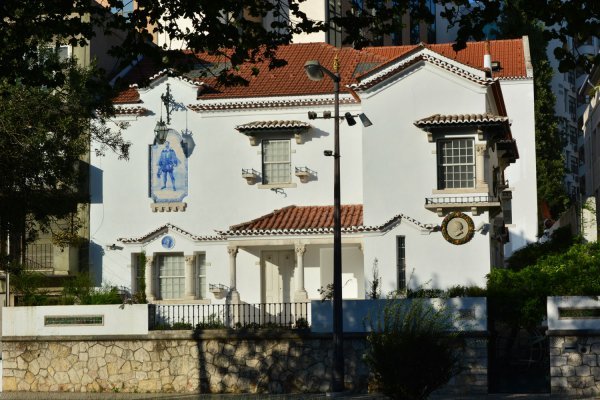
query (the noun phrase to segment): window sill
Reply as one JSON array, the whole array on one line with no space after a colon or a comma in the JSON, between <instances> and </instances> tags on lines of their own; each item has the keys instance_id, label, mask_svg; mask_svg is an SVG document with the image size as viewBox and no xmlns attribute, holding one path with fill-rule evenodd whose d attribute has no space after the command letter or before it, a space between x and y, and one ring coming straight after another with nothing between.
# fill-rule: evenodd
<instances>
[{"instance_id":1,"label":"window sill","mask_svg":"<svg viewBox=\"0 0 600 400\"><path fill-rule=\"evenodd\" d=\"M464 188L442 189L436 189L432 190L432 194L440 194L445 195L451 194L476 193L488 195L489 193L489 189L487 185L486 186L471 188Z\"/></svg>"},{"instance_id":2,"label":"window sill","mask_svg":"<svg viewBox=\"0 0 600 400\"><path fill-rule=\"evenodd\" d=\"M285 188L296 188L298 184L294 183L280 183L278 184L259 184L258 187L260 189L266 189Z\"/></svg>"}]
</instances>

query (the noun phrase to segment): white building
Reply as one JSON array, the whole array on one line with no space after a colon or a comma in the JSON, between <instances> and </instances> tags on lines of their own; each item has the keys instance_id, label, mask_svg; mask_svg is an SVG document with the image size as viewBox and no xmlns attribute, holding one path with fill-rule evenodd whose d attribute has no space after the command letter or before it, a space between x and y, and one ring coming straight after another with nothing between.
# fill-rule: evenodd
<instances>
[{"instance_id":1,"label":"white building","mask_svg":"<svg viewBox=\"0 0 600 400\"><path fill-rule=\"evenodd\" d=\"M366 128L341 122L341 169L343 248L343 297L363 299L375 263L378 267L384 293L406 286L444 288L455 285L485 285L485 276L493 266L502 266L504 254L535 240L537 227L533 106L533 84L527 39L491 42L491 60L499 67L490 73L483 70L485 43L473 43L457 54L447 45L366 48L361 51L318 43L297 44L280 48L279 56L289 61L287 66L273 70L259 64L260 74L251 77L251 67L243 67L240 73L250 79L248 87L220 87L214 78L195 78L197 70L180 76L172 71L158 71L144 60L125 77L131 83L150 78L148 87L131 87L118 97L120 119L131 123L125 135L132 143L128 162L111 156L91 157L91 270L97 280L126 286L136 291L144 271L147 297L153 302L222 302L226 293L232 302L282 302L319 298L319 289L332 282L332 240L333 162L323 152L333 149L333 119L308 119L308 110L320 115L333 109L332 80L308 81L303 68L305 61L315 59L328 68L338 55L341 79L341 115L365 113L374 125ZM159 118L169 125L167 144L153 144ZM199 57L193 61L198 68L219 69L219 60ZM172 95L168 113L162 102L168 92ZM140 264L142 252L146 258L145 272Z\"/></svg>"}]
</instances>

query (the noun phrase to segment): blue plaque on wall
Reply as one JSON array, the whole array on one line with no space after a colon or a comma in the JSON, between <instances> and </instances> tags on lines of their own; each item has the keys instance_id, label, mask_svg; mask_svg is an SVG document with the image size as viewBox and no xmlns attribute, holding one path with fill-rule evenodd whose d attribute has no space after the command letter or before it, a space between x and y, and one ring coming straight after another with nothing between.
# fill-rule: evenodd
<instances>
[{"instance_id":1,"label":"blue plaque on wall","mask_svg":"<svg viewBox=\"0 0 600 400\"><path fill-rule=\"evenodd\" d=\"M164 236L161 241L162 247L166 249L171 249L174 247L175 243L174 239L172 236L168 235L166 236Z\"/></svg>"},{"instance_id":2,"label":"blue plaque on wall","mask_svg":"<svg viewBox=\"0 0 600 400\"><path fill-rule=\"evenodd\" d=\"M150 147L150 194L155 203L181 202L188 195L188 160L185 155L181 143L181 136L174 130L170 130L164 144L155 144Z\"/></svg>"}]
</instances>

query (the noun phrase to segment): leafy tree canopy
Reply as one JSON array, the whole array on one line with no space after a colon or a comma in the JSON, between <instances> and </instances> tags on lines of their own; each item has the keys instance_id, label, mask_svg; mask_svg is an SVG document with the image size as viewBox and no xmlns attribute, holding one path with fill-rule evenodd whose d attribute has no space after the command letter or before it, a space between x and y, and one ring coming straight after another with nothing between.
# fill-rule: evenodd
<instances>
[{"instance_id":1,"label":"leafy tree canopy","mask_svg":"<svg viewBox=\"0 0 600 400\"><path fill-rule=\"evenodd\" d=\"M519 3L519 9L525 19L539 21L545 28L543 34L546 40L556 39L563 43L567 43L569 37L575 38L580 43L600 33L600 3L595 1L579 0L564 1L560 0L531 0L520 2L504 0L437 0L433 2L445 8L441 15L448 20L451 28L457 27L457 39L455 50L463 49L467 40L486 40L487 27L496 23L505 12L515 3ZM434 21L434 17L427 6L428 0L403 0L389 2L377 0L353 0L355 12L349 12L335 21L342 25L349 33L345 43L353 43L361 47L370 43L370 38L396 31L401 27L401 15L408 11L413 19L425 21L430 23ZM576 53L560 46L553 50L560 63L561 72L579 66L589 71L593 65L600 65L600 55L590 56Z\"/></svg>"},{"instance_id":2,"label":"leafy tree canopy","mask_svg":"<svg viewBox=\"0 0 600 400\"><path fill-rule=\"evenodd\" d=\"M278 45L289 43L295 34L304 32L308 33L331 28L323 21L312 21L303 11L302 5L308 0L207 0L185 1L139 0L133 12L115 13L131 0L53 0L8 0L0 3L0 75L13 79L27 77L27 81L33 83L52 80L51 76L40 72L48 66L37 64L38 47L58 41L75 45L85 45L100 32L108 33L119 39L111 53L120 56L124 65L141 53L157 55L157 49L150 41L152 35L161 34L186 43L186 47L192 50L224 55L230 59L232 68L248 61L268 60L273 68L286 61L277 59L274 51ZM343 15L335 17L331 22L343 27L346 33L345 42L359 48L369 44L372 38L397 31L402 24L402 15L408 12L414 20L433 22L435 17L428 8L426 0L397 0L392 2L376 0L352 0L352 8ZM548 28L543 32L546 38L566 42L568 36L584 41L600 31L600 3L583 0L531 0L522 3L520 11L530 19L539 21ZM457 29L458 37L456 48L463 48L467 39L485 40L485 26L496 23L511 2L494 0L434 0L445 9L441 14ZM600 56L591 57L572 53L560 47L555 50L563 68L571 68L576 64L586 67L600 63ZM259 18L272 21L266 29ZM223 71L221 77L226 78L227 72Z\"/></svg>"}]
</instances>

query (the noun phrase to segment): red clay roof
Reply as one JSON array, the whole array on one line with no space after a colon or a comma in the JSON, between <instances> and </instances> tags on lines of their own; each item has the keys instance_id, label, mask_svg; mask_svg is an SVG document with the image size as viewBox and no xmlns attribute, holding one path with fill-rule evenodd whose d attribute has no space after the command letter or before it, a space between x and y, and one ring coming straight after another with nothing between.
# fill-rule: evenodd
<instances>
[{"instance_id":1,"label":"red clay roof","mask_svg":"<svg viewBox=\"0 0 600 400\"><path fill-rule=\"evenodd\" d=\"M507 40L499 40L489 41L492 61L500 61L500 70L493 72L493 76L498 78L519 77L526 77L526 69L524 55L523 43L522 39L511 39ZM482 69L483 65L483 57L485 53L485 42L468 42L466 48L457 52L453 50L452 43L442 44L428 44L424 46L429 49L448 58L452 59L475 68ZM389 60L404 55L417 46L385 46L383 47L369 47L364 50L385 58Z\"/></svg>"},{"instance_id":2,"label":"red clay roof","mask_svg":"<svg viewBox=\"0 0 600 400\"><path fill-rule=\"evenodd\" d=\"M333 206L298 206L292 205L272 212L251 221L232 226L230 227L230 231L254 231L261 230L265 231L276 230L285 230L331 228L333 227ZM341 205L341 222L342 228L347 228L361 226L363 222L363 210L362 205Z\"/></svg>"},{"instance_id":3,"label":"red clay roof","mask_svg":"<svg viewBox=\"0 0 600 400\"><path fill-rule=\"evenodd\" d=\"M484 114L468 114L446 115L436 114L419 120L415 122L415 126L447 125L475 124L500 123L504 123L508 122L508 116L500 116L488 113Z\"/></svg>"},{"instance_id":4,"label":"red clay roof","mask_svg":"<svg viewBox=\"0 0 600 400\"><path fill-rule=\"evenodd\" d=\"M348 92L346 85L356 82L356 77L380 65L402 56L419 46L370 47L358 51L348 47L339 49L324 43L303 43L278 47L277 56L287 61L287 65L270 70L268 62L241 65L238 73L248 81L248 86L224 86L219 84L214 76L202 77L194 76L192 71L185 73L187 77L206 84L207 89L201 92L199 99L213 99L331 94L334 86L329 78L318 82L307 80L303 66L307 60L318 60L322 65L331 70L334 57L338 55L340 60L341 92ZM524 58L522 38L512 40L490 41L492 61L500 61L501 69L494 72L494 78L527 77ZM424 45L429 49L442 55L475 68L482 69L485 50L485 42L472 42L463 50L456 52L452 49L452 44L440 44ZM143 83L165 68L150 60L143 60L121 81L126 84ZM196 66L204 65L208 70L217 71L228 62L224 57L209 56L205 54L195 54ZM187 51L181 58L189 67L191 54ZM258 69L258 76L252 73Z\"/></svg>"},{"instance_id":5,"label":"red clay roof","mask_svg":"<svg viewBox=\"0 0 600 400\"><path fill-rule=\"evenodd\" d=\"M113 99L113 103L117 104L136 103L140 102L140 96L136 88L129 88L122 91Z\"/></svg>"}]
</instances>

